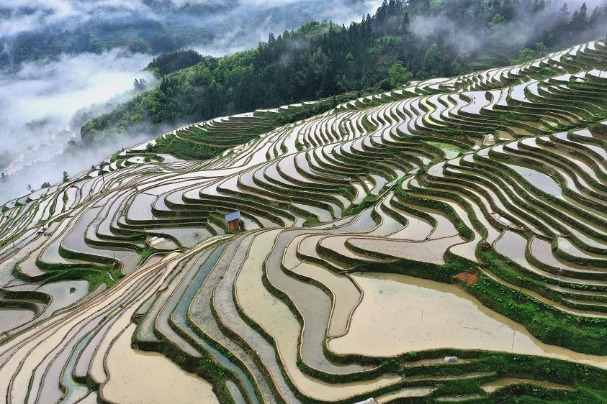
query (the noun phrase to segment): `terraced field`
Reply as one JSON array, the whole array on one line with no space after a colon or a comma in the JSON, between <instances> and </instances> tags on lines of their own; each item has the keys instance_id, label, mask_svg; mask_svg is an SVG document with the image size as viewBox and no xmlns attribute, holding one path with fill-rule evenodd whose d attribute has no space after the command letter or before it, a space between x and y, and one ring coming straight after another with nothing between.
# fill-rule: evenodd
<instances>
[{"instance_id":1,"label":"terraced field","mask_svg":"<svg viewBox=\"0 0 607 404\"><path fill-rule=\"evenodd\" d=\"M504 400L517 396L585 402L607 400L607 128L607 45L597 40L524 65L414 83L400 89L347 102L323 114L267 130L268 116L305 107L301 104L193 124L164 135L156 141L125 150L69 182L34 192L4 205L0 222L0 402L192 402L302 402L413 401ZM223 215L239 209L245 230L229 233ZM166 150L188 151L193 157L183 161ZM457 362L445 361L445 356L458 356Z\"/></svg>"}]
</instances>

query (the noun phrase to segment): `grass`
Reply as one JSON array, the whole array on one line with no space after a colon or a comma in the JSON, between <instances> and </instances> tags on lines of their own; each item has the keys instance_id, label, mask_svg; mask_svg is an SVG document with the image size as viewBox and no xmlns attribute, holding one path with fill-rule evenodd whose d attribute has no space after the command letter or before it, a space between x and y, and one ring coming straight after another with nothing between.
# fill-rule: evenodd
<instances>
[{"instance_id":1,"label":"grass","mask_svg":"<svg viewBox=\"0 0 607 404\"><path fill-rule=\"evenodd\" d=\"M141 256L139 261L139 265L140 265L146 261L151 255L159 251L159 250L153 247L147 247L141 251Z\"/></svg>"},{"instance_id":2,"label":"grass","mask_svg":"<svg viewBox=\"0 0 607 404\"><path fill-rule=\"evenodd\" d=\"M361 120L362 125L366 132L369 133L370 133L376 130L377 129L377 125L372 124L368 119L369 118L365 115L364 115Z\"/></svg>"},{"instance_id":3,"label":"grass","mask_svg":"<svg viewBox=\"0 0 607 404\"><path fill-rule=\"evenodd\" d=\"M108 266L105 268L100 270L85 268L73 268L53 271L49 271L49 276L43 280L43 284L72 280L86 280L89 284L89 292L92 292L98 288L101 284L105 284L109 288L110 288L119 282L123 277L120 268L112 268L112 266Z\"/></svg>"},{"instance_id":4,"label":"grass","mask_svg":"<svg viewBox=\"0 0 607 404\"><path fill-rule=\"evenodd\" d=\"M381 375L396 374L405 376L401 383L370 395L378 395L403 388L427 385L436 389L426 401L448 397L458 397L468 401L491 402L607 402L607 371L573 362L501 352L447 349L433 349L407 353L391 358L334 354L328 347L329 337L325 335L324 356L335 363L370 365L368 370L347 374L336 374L319 370L306 363L301 353L296 357L301 371L322 382L337 383L368 381ZM547 288L550 280L523 268L492 250L487 242L485 249L477 248L478 263L459 258L450 252L445 253L446 264L438 265L404 259L355 266L354 271L397 273L457 285L490 309L524 325L530 333L545 343L562 346L580 352L607 355L607 320L570 315L554 307L563 298L560 294ZM378 154L368 150L344 155L337 168L325 170L331 174L359 178L372 172L388 178L386 167L394 165L409 173L423 162L419 156L433 157L432 163L442 160L440 150L459 153L472 147L472 137L478 138L487 128L507 132L508 126L526 128L524 121L534 118L534 114L517 107L507 110L498 108L478 119L468 115L466 123L431 130L382 147ZM280 109L276 112L259 112L252 118L235 118L227 122L209 126L209 130L193 127L180 133L184 140L170 135L147 152L168 153L184 159L209 159L230 151L233 146L253 141L261 134L283 125L330 111L345 99L330 98L314 104ZM468 239L480 235L480 243L489 233L472 207L481 205L480 198L472 198L467 187L476 177L464 169L467 163L462 160L462 183L452 185L420 170L419 181L409 183L408 189L402 189L403 179L395 186L392 215L407 224L406 214L400 215L397 207L433 225L438 222L428 212L438 210L454 224L460 235ZM80 279L88 280L91 292L104 283L109 288L121 279L121 269L113 260L65 250L61 255L91 262L90 266L81 263L47 268L41 277L43 283ZM188 357L180 344L163 340L146 348L161 351L181 366L210 380L222 402L231 400L225 381L238 379L201 348L201 358ZM208 306L225 340L218 336L215 347L241 367L239 352L231 352L221 344L230 339L241 347L259 367L262 373L266 371L262 358L275 352L260 354L236 334L240 327L229 328L230 323L222 324L221 307ZM351 201L357 196L353 186L336 187L323 194L325 187L292 191L297 200L309 197L313 205L325 208L335 193ZM536 193L543 202L524 207L530 217L553 223L552 210L577 211L547 195ZM267 291L289 308L301 326L305 330L304 312L298 310L299 300L268 280L268 267L264 265L262 279ZM536 380L545 380L573 387L575 391L551 389L523 382L505 387L492 394L484 392L482 385L505 377ZM332 299L331 291L323 283L282 267L285 282L305 282L321 289ZM499 183L503 174L510 173L493 160L474 167L486 171L486 182ZM244 314L236 303L235 308L242 320L276 351L277 347L272 335ZM380 202L380 197L368 194L360 203L344 209L343 216L352 216L371 209ZM271 214L262 194L244 202L251 215ZM213 201L204 212L212 223L224 229L223 207ZM319 217L292 205L288 214L303 215L305 227L319 225ZM386 97L358 102L334 112L364 109L385 102ZM317 250L330 268L337 253L319 244ZM378 128L364 115L356 124L369 134ZM545 303L524 292L522 288L540 293L557 303ZM159 250L147 246L140 251L142 263ZM278 364L288 388L296 390L280 360ZM446 364L440 359L447 355L456 355L463 360L455 364ZM514 200L522 186L515 184L506 194ZM295 148L300 151L312 146L296 140ZM579 289L602 290L595 285L580 284ZM180 215L204 211L200 203L196 210L183 210ZM293 391L297 397L309 402L304 391ZM490 208L481 207L481 214L489 220ZM599 125L596 130L607 135L607 125ZM275 207L288 210L286 198ZM279 186L268 184L268 191L280 191ZM326 168L309 159L311 168ZM179 277L188 271L173 271L172 276ZM266 377L270 389L275 389L271 377ZM465 377L479 372L489 373L478 377ZM351 403L365 397L350 397ZM451 203L457 203L462 210L453 208ZM375 211L371 219L379 221ZM318 264L321 258L309 258ZM380 116L379 121L393 122ZM120 160L116 153L111 161ZM322 231L331 235L331 228ZM338 231L349 230L346 225ZM132 230L124 229L122 236ZM252 246L247 253L256 252ZM594 142L602 142L597 135Z\"/></svg>"},{"instance_id":5,"label":"grass","mask_svg":"<svg viewBox=\"0 0 607 404\"><path fill-rule=\"evenodd\" d=\"M311 227L317 225L321 223L317 216L313 216L315 215L310 215L304 220L303 225L305 227Z\"/></svg>"},{"instance_id":6,"label":"grass","mask_svg":"<svg viewBox=\"0 0 607 404\"><path fill-rule=\"evenodd\" d=\"M312 104L305 104L295 107L281 108L276 112L262 112L258 111L254 114L254 118L246 118L251 122L238 122L236 127L237 131L233 132L235 125L229 123L231 131L228 138L218 128L213 132L192 128L187 131L194 131L192 141L178 139L174 136L159 137L149 152L164 154L170 154L178 158L185 159L205 160L216 157L225 151L235 146L246 143L257 138L261 134L269 132L281 126L306 119L329 111L339 103L343 103L358 97L358 93L349 93L338 96L322 99ZM366 131L374 131L377 127L371 124L366 117L362 118L362 123ZM303 150L304 145L299 142L296 146L298 150ZM118 152L113 157L118 158Z\"/></svg>"},{"instance_id":7,"label":"grass","mask_svg":"<svg viewBox=\"0 0 607 404\"><path fill-rule=\"evenodd\" d=\"M425 142L440 149L445 151L450 152L461 154L464 150L464 149L450 143L432 141Z\"/></svg>"},{"instance_id":8,"label":"grass","mask_svg":"<svg viewBox=\"0 0 607 404\"><path fill-rule=\"evenodd\" d=\"M361 265L355 269L362 272L382 272L402 274L445 283L458 283L485 306L525 326L531 334L544 343L561 346L578 352L599 355L607 355L607 320L603 319L583 317L565 313L524 293L504 286L478 271L476 264L462 259L458 261L451 260L442 266L403 259L388 263L377 263ZM501 259L489 252L478 252L490 272L503 271L512 271ZM470 285L458 280L456 275L465 271L479 275L477 281Z\"/></svg>"},{"instance_id":9,"label":"grass","mask_svg":"<svg viewBox=\"0 0 607 404\"><path fill-rule=\"evenodd\" d=\"M344 210L342 215L343 217L352 216L357 214L377 204L378 200L378 196L373 195L369 194L358 204L349 206L348 208Z\"/></svg>"}]
</instances>

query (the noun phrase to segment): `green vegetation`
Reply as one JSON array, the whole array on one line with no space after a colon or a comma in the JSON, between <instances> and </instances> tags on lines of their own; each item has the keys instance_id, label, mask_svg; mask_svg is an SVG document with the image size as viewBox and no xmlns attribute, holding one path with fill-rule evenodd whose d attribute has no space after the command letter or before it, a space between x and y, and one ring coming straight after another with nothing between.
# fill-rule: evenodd
<instances>
[{"instance_id":1,"label":"green vegetation","mask_svg":"<svg viewBox=\"0 0 607 404\"><path fill-rule=\"evenodd\" d=\"M377 126L370 123L367 117L368 116L364 116L361 121L362 124L366 132L369 133L375 131L377 128Z\"/></svg>"},{"instance_id":2,"label":"green vegetation","mask_svg":"<svg viewBox=\"0 0 607 404\"><path fill-rule=\"evenodd\" d=\"M58 396L73 393L65 375L88 387L91 398L111 400L109 390L95 384L96 369L129 366L110 357L117 337L131 320L138 325L130 340L136 348L161 352L182 368L209 380L220 402L354 402L418 387L419 402L459 400L465 402L606 402L605 360L583 354L607 355L607 223L602 216L607 177L603 165L607 131L605 126L607 81L593 72L604 68L607 44L599 42L572 48L538 63L461 76L448 81L426 80L397 93L365 95L362 90L329 96L314 103L300 103L183 126L146 147L120 151L103 165L104 179L88 174L54 190L7 203L0 227L5 248L1 251L11 269L5 289L33 288L35 292L0 291L0 305L44 314L50 302L59 306L63 290L43 284L70 279L87 279L92 290L124 279L113 289L73 304L68 298L49 320L17 325L3 335L15 356L33 362L22 369L16 361L13 380L26 380L35 364ZM189 77L211 60L206 57L199 65L164 75L159 88L170 108L157 107L162 122ZM407 23L380 14L369 18L380 32L372 46L404 46L404 36L389 35L390 23ZM310 41L342 36L352 29L328 24L309 24L299 32ZM411 79L406 63L384 60L388 75L378 88ZM263 43L259 49L218 61L238 66L243 59L274 55ZM432 63L428 75L440 72L441 47L435 42L422 52ZM228 233L224 214L240 210L246 230ZM426 290L420 307L399 299L411 286ZM409 10L443 10L443 1L410 1ZM161 246L181 246L161 261L147 259ZM36 324L25 345L11 343L25 334L11 331ZM22 396L33 394L32 385L14 383L13 389ZM485 147L479 143L487 133L496 134L497 146ZM354 70L359 54L350 50L343 58ZM497 33L509 20L504 16L490 20ZM189 160L159 159L157 153L168 153ZM451 284L446 287L394 274ZM424 337L406 340L408 329ZM41 366L51 354L57 365ZM558 80L565 73L575 73L573 80ZM401 4L385 1L382 11ZM556 129L589 128L591 133ZM322 61L322 43L313 53ZM156 60L158 70L172 59ZM537 84L529 79L551 75ZM152 244L150 236L168 241ZM58 337L45 340L52 330Z\"/></svg>"},{"instance_id":3,"label":"green vegetation","mask_svg":"<svg viewBox=\"0 0 607 404\"><path fill-rule=\"evenodd\" d=\"M399 86L407 83L414 75L403 65L402 61L398 60L388 69L388 81L390 88L395 88Z\"/></svg>"},{"instance_id":4,"label":"green vegetation","mask_svg":"<svg viewBox=\"0 0 607 404\"><path fill-rule=\"evenodd\" d=\"M159 133L162 124L174 125L244 112L368 89L386 90L405 83L411 79L452 76L461 73L510 63L511 59L526 61L549 50L558 49L584 39L592 39L592 27L599 27L607 21L607 7L599 9L589 17L580 17L587 12L581 9L571 16L568 11L552 15L545 2L516 1L478 2L472 4L463 0L433 2L431 7L424 1L389 0L384 2L373 16L366 15L360 23L353 23L348 27L325 23L310 22L298 29L277 36L270 34L267 42L259 44L257 48L221 58L204 57L199 63L182 70L174 70L197 61L198 56L191 52L178 52L157 58L149 65L149 69L163 75L157 88L142 94L111 112L86 123L81 131L84 144L103 143L114 137L145 126L150 122ZM476 48L462 47L451 38L451 31L440 29L440 20L446 15L458 31L475 38L489 38ZM522 14L534 21L534 17L553 21L553 26L529 36L518 36ZM418 17L438 23L438 29L419 32L414 23Z\"/></svg>"},{"instance_id":5,"label":"green vegetation","mask_svg":"<svg viewBox=\"0 0 607 404\"><path fill-rule=\"evenodd\" d=\"M546 55L547 51L546 46L542 43L537 43L534 49L526 48L520 51L516 57L512 59L512 64L520 64L527 63Z\"/></svg>"},{"instance_id":6,"label":"green vegetation","mask_svg":"<svg viewBox=\"0 0 607 404\"><path fill-rule=\"evenodd\" d=\"M164 76L173 72L193 66L203 61L204 57L197 52L192 50L183 50L164 54L154 59L147 67L147 69L153 72L158 76Z\"/></svg>"},{"instance_id":7,"label":"green vegetation","mask_svg":"<svg viewBox=\"0 0 607 404\"><path fill-rule=\"evenodd\" d=\"M159 251L159 250L153 247L150 247L148 246L140 252L141 256L139 261L139 265L140 265L146 261L150 256Z\"/></svg>"},{"instance_id":8,"label":"green vegetation","mask_svg":"<svg viewBox=\"0 0 607 404\"><path fill-rule=\"evenodd\" d=\"M355 215L375 205L378 201L378 197L370 194L365 197L360 204L352 205L345 209L342 216L346 217L347 216Z\"/></svg>"},{"instance_id":9,"label":"green vegetation","mask_svg":"<svg viewBox=\"0 0 607 404\"><path fill-rule=\"evenodd\" d=\"M105 14L100 12L94 19L89 19L86 25L74 24L68 27L62 24L42 26L44 29L24 30L9 38L3 37L0 44L10 48L10 52L0 52L0 67L15 65L28 61L46 61L58 58L61 54L100 53L115 48L125 48L132 52L145 53L153 53L168 52L180 47L182 43L167 30L167 25L145 13L132 10L132 15L121 14L119 17L108 12L114 18L99 18ZM23 11L32 13L36 11L33 7ZM6 11L11 12L9 7Z\"/></svg>"},{"instance_id":10,"label":"green vegetation","mask_svg":"<svg viewBox=\"0 0 607 404\"><path fill-rule=\"evenodd\" d=\"M583 317L563 313L547 304L518 291L506 287L486 276L482 275L476 283L467 289L486 306L522 324L537 338L546 343L566 347L575 351L599 355L607 355L607 320L603 319ZM511 262L507 263L490 253L481 253L488 265L488 269L494 273L501 273L505 271L512 273L516 270L516 265Z\"/></svg>"},{"instance_id":11,"label":"green vegetation","mask_svg":"<svg viewBox=\"0 0 607 404\"><path fill-rule=\"evenodd\" d=\"M307 217L306 218L303 224L304 227L311 227L317 225L321 223L319 219L315 216L311 215Z\"/></svg>"},{"instance_id":12,"label":"green vegetation","mask_svg":"<svg viewBox=\"0 0 607 404\"><path fill-rule=\"evenodd\" d=\"M425 143L427 143L440 149L446 152L448 152L458 154L462 153L464 151L462 148L450 143L431 141L429 141Z\"/></svg>"},{"instance_id":13,"label":"green vegetation","mask_svg":"<svg viewBox=\"0 0 607 404\"><path fill-rule=\"evenodd\" d=\"M123 277L120 268L114 268L110 265L102 269L80 268L69 268L49 271L48 275L43 279L43 284L58 282L69 280L86 280L89 284L89 292L92 292L98 288L100 284L105 284L107 288L110 288L119 282Z\"/></svg>"},{"instance_id":14,"label":"green vegetation","mask_svg":"<svg viewBox=\"0 0 607 404\"><path fill-rule=\"evenodd\" d=\"M276 112L256 112L254 117L242 118L231 127L229 132L216 131L195 127L190 127L185 130L178 132L178 136L169 136L157 139L155 146L148 144L146 152L165 153L184 159L210 159L233 147L256 139L260 134L268 132L280 126L318 115L333 108L336 102L344 102L357 97L357 93L318 100L313 103L306 103L298 107L281 108ZM117 154L112 157L118 158Z\"/></svg>"}]
</instances>

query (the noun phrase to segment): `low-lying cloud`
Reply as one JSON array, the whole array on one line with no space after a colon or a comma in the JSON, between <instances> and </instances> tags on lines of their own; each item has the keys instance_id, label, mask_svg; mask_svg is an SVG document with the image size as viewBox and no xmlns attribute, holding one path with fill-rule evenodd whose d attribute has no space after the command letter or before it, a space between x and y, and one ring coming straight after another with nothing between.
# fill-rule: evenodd
<instances>
[{"instance_id":1,"label":"low-lying cloud","mask_svg":"<svg viewBox=\"0 0 607 404\"><path fill-rule=\"evenodd\" d=\"M30 186L37 190L44 182L59 183L64 170L71 176L96 164L121 147L128 147L150 137L145 131L138 136L129 136L129 143L75 153L68 141L80 141L78 127L69 127L75 112L96 104L102 103L121 94L115 101L123 101L132 94L134 79L145 78L148 83L154 79L142 71L155 55L107 48L107 43L93 54L67 48L60 54L49 56L23 55L14 62L14 40L21 35L52 32L60 41L64 32L100 33L120 38L122 28L127 38L135 27L156 22L167 38L177 38L176 43L217 57L252 47L267 39L270 32L278 34L297 27L310 20L328 20L346 24L374 11L381 4L381 0L340 0L327 3L322 0L220 0L31 0L26 3L20 0L5 0L0 3L0 54L8 64L0 73L0 171L6 175L0 182L0 203L27 193Z\"/></svg>"},{"instance_id":2,"label":"low-lying cloud","mask_svg":"<svg viewBox=\"0 0 607 404\"><path fill-rule=\"evenodd\" d=\"M514 9L516 14L510 22L493 22L487 25L464 24L457 22L448 15L420 16L414 17L411 22L411 30L418 38L437 37L441 38L454 49L464 55L478 51L496 43L503 47L511 50L534 45L533 41L537 38L541 38L545 32L552 30L559 21L561 8L566 4L569 14L567 18L571 18L573 14L579 11L582 4L586 4L588 19L596 7L607 7L607 0L570 0L566 1L552 0L547 0L546 5L542 11L534 12L521 6ZM585 41L590 37L594 37L607 33L607 32L580 33L579 41ZM472 14L472 9L461 14Z\"/></svg>"},{"instance_id":3,"label":"low-lying cloud","mask_svg":"<svg viewBox=\"0 0 607 404\"><path fill-rule=\"evenodd\" d=\"M0 185L0 201L26 193L28 184L37 190L43 182L57 182L61 177L63 171L73 172L82 170L107 156L108 150L97 150L87 153L87 160L69 153L69 159L61 158L56 170L40 169L59 156L66 156L65 151L73 148L68 145L69 140L79 141L78 128L70 128L70 122L75 112L89 105L104 102L114 96L132 91L135 78L144 78L148 81L154 80L148 73L142 71L149 61L149 57L142 54L134 54L117 49L101 54L62 55L58 60L43 65L33 62L23 64L19 70L0 73L0 161L11 162L0 169L7 176Z\"/></svg>"}]
</instances>

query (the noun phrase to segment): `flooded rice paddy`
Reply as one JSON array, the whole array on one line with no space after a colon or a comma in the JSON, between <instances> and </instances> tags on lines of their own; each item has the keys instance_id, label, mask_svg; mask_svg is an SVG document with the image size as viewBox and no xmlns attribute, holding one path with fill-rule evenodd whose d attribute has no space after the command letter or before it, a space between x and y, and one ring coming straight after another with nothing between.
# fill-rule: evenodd
<instances>
[{"instance_id":1,"label":"flooded rice paddy","mask_svg":"<svg viewBox=\"0 0 607 404\"><path fill-rule=\"evenodd\" d=\"M560 347L544 344L536 339L521 325L485 307L457 286L395 274L351 275L364 293L364 299L354 313L348 333L344 336L330 340L328 346L334 353L387 356L395 356L406 353L445 348L500 351L512 353L543 356L568 360L600 367L607 369L607 358L577 353Z\"/></svg>"}]
</instances>

